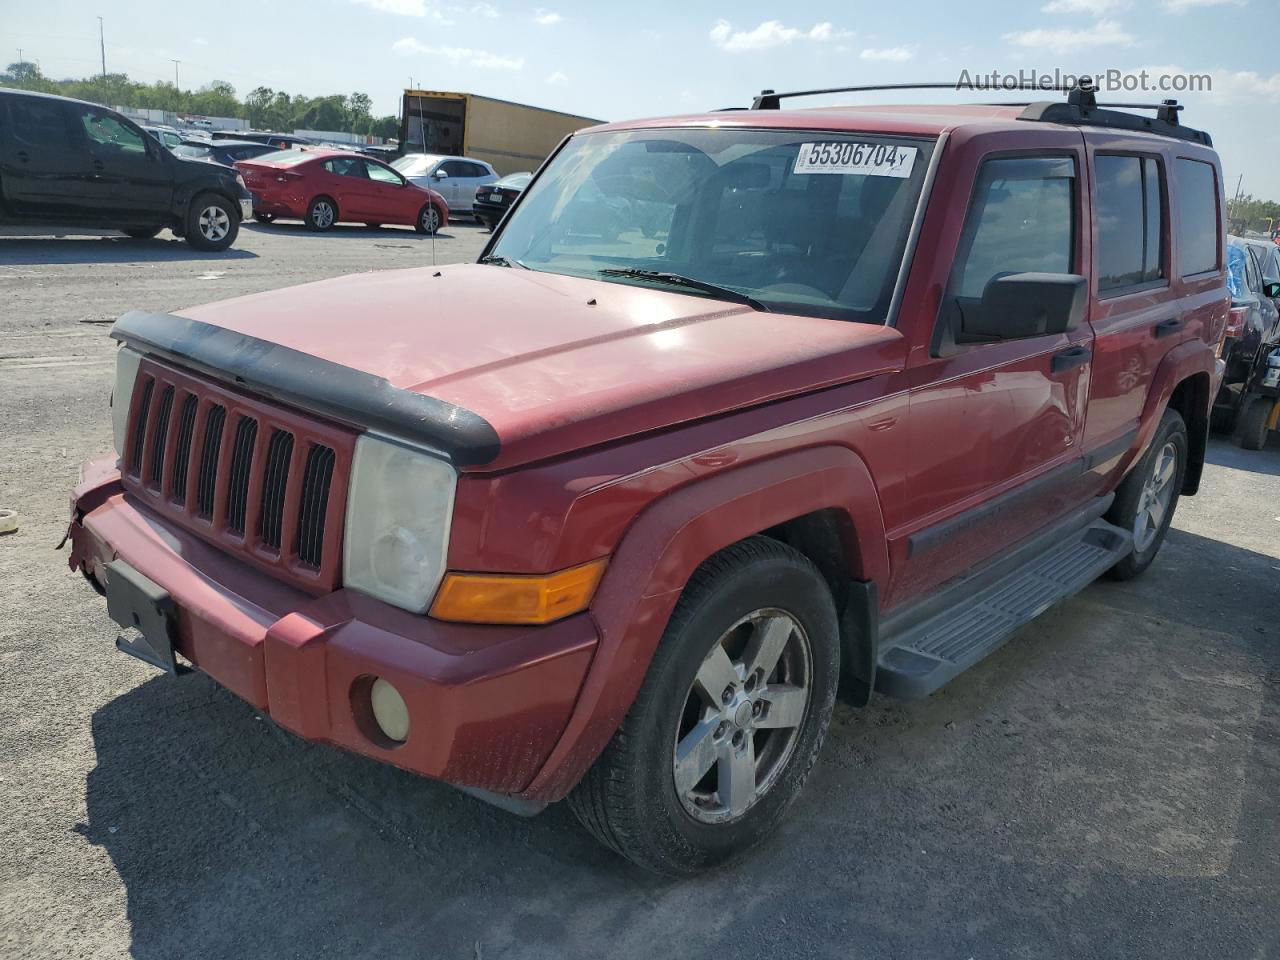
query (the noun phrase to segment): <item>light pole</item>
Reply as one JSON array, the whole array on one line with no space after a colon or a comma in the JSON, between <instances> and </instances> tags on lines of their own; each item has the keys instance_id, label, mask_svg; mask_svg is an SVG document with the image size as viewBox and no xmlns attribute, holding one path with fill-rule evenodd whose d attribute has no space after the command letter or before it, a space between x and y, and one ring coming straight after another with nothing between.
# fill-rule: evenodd
<instances>
[{"instance_id":1,"label":"light pole","mask_svg":"<svg viewBox=\"0 0 1280 960\"><path fill-rule=\"evenodd\" d=\"M179 65L181 61L178 59L171 59L174 65L175 71L175 90L180 92L178 76L179 76L178 69Z\"/></svg>"},{"instance_id":2,"label":"light pole","mask_svg":"<svg viewBox=\"0 0 1280 960\"><path fill-rule=\"evenodd\" d=\"M105 54L105 45L103 27L103 17L98 16L100 28L100 41L101 63L102 75L105 80L106 77Z\"/></svg>"}]
</instances>

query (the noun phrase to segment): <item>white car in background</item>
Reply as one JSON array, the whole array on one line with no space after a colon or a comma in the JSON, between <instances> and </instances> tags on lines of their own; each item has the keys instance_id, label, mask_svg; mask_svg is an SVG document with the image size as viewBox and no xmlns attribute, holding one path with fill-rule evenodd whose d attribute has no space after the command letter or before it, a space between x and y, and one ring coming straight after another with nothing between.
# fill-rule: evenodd
<instances>
[{"instance_id":1,"label":"white car in background","mask_svg":"<svg viewBox=\"0 0 1280 960\"><path fill-rule=\"evenodd\" d=\"M477 188L497 181L499 176L491 165L483 161L463 157L416 153L411 153L394 160L391 166L416 185L434 190L445 198L452 216L458 213L474 215L473 207Z\"/></svg>"}]
</instances>

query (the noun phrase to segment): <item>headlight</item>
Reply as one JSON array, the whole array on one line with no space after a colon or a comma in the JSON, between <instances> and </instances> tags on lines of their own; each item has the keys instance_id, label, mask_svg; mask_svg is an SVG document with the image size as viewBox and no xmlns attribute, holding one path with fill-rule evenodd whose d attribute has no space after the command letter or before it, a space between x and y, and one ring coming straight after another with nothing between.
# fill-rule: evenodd
<instances>
[{"instance_id":1,"label":"headlight","mask_svg":"<svg viewBox=\"0 0 1280 960\"><path fill-rule=\"evenodd\" d=\"M417 614L426 612L443 574L456 484L456 472L448 463L395 442L365 434L356 442L347 507L344 543L344 584Z\"/></svg>"},{"instance_id":2,"label":"headlight","mask_svg":"<svg viewBox=\"0 0 1280 960\"><path fill-rule=\"evenodd\" d=\"M114 446L118 455L124 457L124 447L128 426L128 418L135 381L142 355L127 347L121 347L117 352L116 375L111 400Z\"/></svg>"}]
</instances>

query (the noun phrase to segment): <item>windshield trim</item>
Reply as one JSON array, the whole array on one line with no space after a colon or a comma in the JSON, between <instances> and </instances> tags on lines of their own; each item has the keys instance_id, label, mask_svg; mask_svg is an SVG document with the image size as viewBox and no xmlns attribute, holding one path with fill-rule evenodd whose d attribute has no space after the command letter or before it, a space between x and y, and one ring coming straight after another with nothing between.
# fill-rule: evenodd
<instances>
[{"instance_id":1,"label":"windshield trim","mask_svg":"<svg viewBox=\"0 0 1280 960\"><path fill-rule=\"evenodd\" d=\"M693 130L730 130L748 132L782 132L806 135L859 135L889 137L931 144L931 153L903 249L902 259L882 325L888 328L896 328L906 282L916 250L928 201L931 196L939 163L950 133L944 131L935 136L924 134L903 134L855 129L833 129L829 127L782 128L770 125L738 125L728 128L712 123L693 125L678 124L641 129L646 133L660 134ZM515 211L529 194L544 172L572 140L596 135L605 136L631 130L587 128L566 136L535 170L529 182L516 198L480 253L477 264L488 257L509 223L514 219Z\"/></svg>"}]
</instances>

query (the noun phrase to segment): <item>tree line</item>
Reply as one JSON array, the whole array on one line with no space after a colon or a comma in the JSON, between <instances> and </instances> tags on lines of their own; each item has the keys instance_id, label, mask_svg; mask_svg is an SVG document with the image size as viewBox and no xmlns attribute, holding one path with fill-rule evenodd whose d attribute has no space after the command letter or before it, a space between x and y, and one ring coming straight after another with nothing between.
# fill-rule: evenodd
<instances>
[{"instance_id":1,"label":"tree line","mask_svg":"<svg viewBox=\"0 0 1280 960\"><path fill-rule=\"evenodd\" d=\"M36 63L25 62L10 63L0 77L0 85L57 94L113 107L117 106L168 111L179 115L239 118L247 121L252 128L285 132L300 129L333 131L393 138L398 135L398 118L393 115L373 117L371 97L361 92L314 97L258 86L240 100L233 85L224 81L214 81L194 90L184 90L166 81L147 83L130 80L125 73L112 73L79 79L57 80L43 75Z\"/></svg>"}]
</instances>

